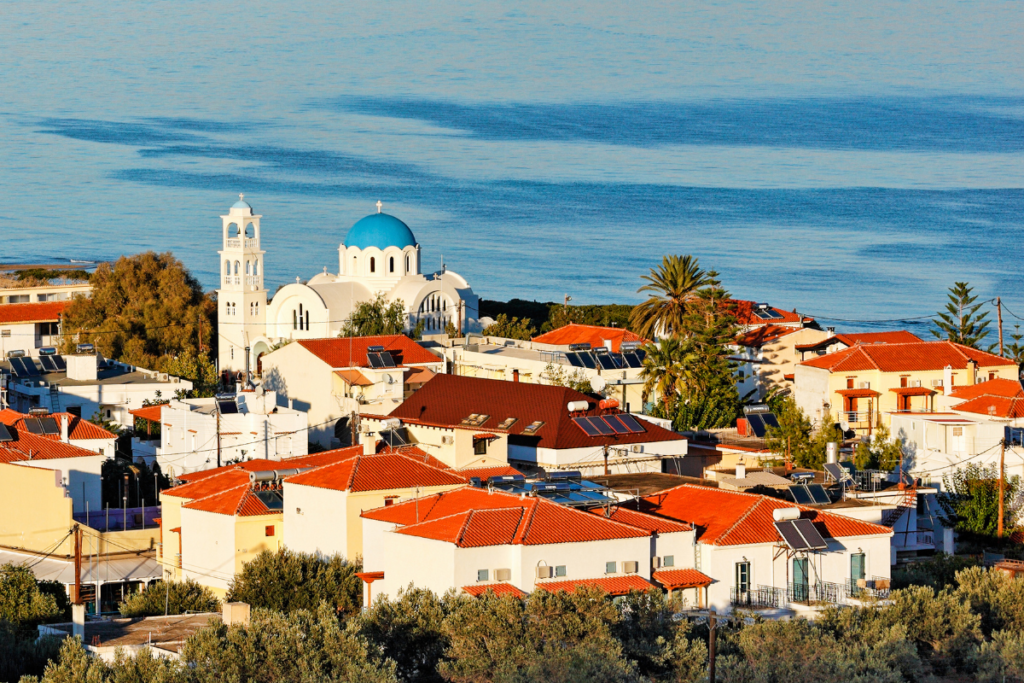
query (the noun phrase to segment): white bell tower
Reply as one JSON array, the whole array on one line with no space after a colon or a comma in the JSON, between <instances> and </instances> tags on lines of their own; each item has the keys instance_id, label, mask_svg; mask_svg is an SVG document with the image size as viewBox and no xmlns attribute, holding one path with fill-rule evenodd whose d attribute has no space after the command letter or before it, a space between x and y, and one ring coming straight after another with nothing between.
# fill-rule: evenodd
<instances>
[{"instance_id":1,"label":"white bell tower","mask_svg":"<svg viewBox=\"0 0 1024 683\"><path fill-rule=\"evenodd\" d=\"M267 291L263 285L265 252L260 248L260 215L254 214L252 208L240 193L239 199L222 218L222 231L223 247L220 251L221 286L218 290L219 363L218 367L221 372L228 370L236 375L247 370L246 353L253 340L265 333ZM255 372L252 358L249 358L248 371Z\"/></svg>"}]
</instances>

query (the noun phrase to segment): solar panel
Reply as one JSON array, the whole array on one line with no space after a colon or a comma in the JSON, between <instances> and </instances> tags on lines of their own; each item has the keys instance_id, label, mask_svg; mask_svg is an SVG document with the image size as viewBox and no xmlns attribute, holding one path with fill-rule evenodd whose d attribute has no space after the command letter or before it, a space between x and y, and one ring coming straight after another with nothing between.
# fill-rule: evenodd
<instances>
[{"instance_id":1,"label":"solar panel","mask_svg":"<svg viewBox=\"0 0 1024 683\"><path fill-rule=\"evenodd\" d=\"M594 426L589 422L588 418L577 417L572 419L588 436L595 437L600 434Z\"/></svg>"},{"instance_id":2,"label":"solar panel","mask_svg":"<svg viewBox=\"0 0 1024 683\"><path fill-rule=\"evenodd\" d=\"M32 358L25 357L20 359L27 372L27 376L36 376L40 374L39 369Z\"/></svg>"},{"instance_id":3,"label":"solar panel","mask_svg":"<svg viewBox=\"0 0 1024 683\"><path fill-rule=\"evenodd\" d=\"M827 549L827 544L810 519L798 519L791 522L804 538L809 549L816 550L822 550Z\"/></svg>"},{"instance_id":4,"label":"solar panel","mask_svg":"<svg viewBox=\"0 0 1024 683\"><path fill-rule=\"evenodd\" d=\"M826 473L827 473L837 482L841 481L846 472L838 463L825 463L823 467Z\"/></svg>"},{"instance_id":5,"label":"solar panel","mask_svg":"<svg viewBox=\"0 0 1024 683\"><path fill-rule=\"evenodd\" d=\"M579 354L574 352L569 352L565 354L567 359L571 366L576 367L584 367L582 362L579 357Z\"/></svg>"},{"instance_id":6,"label":"solar panel","mask_svg":"<svg viewBox=\"0 0 1024 683\"><path fill-rule=\"evenodd\" d=\"M57 371L57 368L53 360L53 356L40 356L39 360L42 367L44 371L51 372Z\"/></svg>"},{"instance_id":7,"label":"solar panel","mask_svg":"<svg viewBox=\"0 0 1024 683\"><path fill-rule=\"evenodd\" d=\"M642 362L636 352L626 352L622 354L624 362L628 367L633 368L638 368L642 367Z\"/></svg>"},{"instance_id":8,"label":"solar panel","mask_svg":"<svg viewBox=\"0 0 1024 683\"><path fill-rule=\"evenodd\" d=\"M367 354L367 358L371 368L378 369L385 367L382 360L379 352L373 352Z\"/></svg>"},{"instance_id":9,"label":"solar panel","mask_svg":"<svg viewBox=\"0 0 1024 683\"><path fill-rule=\"evenodd\" d=\"M609 354L598 354L597 359L603 369L613 370L617 368L614 358Z\"/></svg>"},{"instance_id":10,"label":"solar panel","mask_svg":"<svg viewBox=\"0 0 1024 683\"><path fill-rule=\"evenodd\" d=\"M797 504L805 505L809 505L813 504L813 499L810 492L808 491L806 486L802 485L797 485L795 486L790 486L789 489L791 495Z\"/></svg>"},{"instance_id":11,"label":"solar panel","mask_svg":"<svg viewBox=\"0 0 1024 683\"><path fill-rule=\"evenodd\" d=\"M595 369L597 366L597 364L592 353L584 351L578 353L581 362L585 368L591 369Z\"/></svg>"},{"instance_id":12,"label":"solar panel","mask_svg":"<svg viewBox=\"0 0 1024 683\"><path fill-rule=\"evenodd\" d=\"M64 358L60 355L56 355L51 357L52 362L54 363L58 371L62 372L66 371L66 362Z\"/></svg>"},{"instance_id":13,"label":"solar panel","mask_svg":"<svg viewBox=\"0 0 1024 683\"><path fill-rule=\"evenodd\" d=\"M43 417L37 419L43 434L51 435L55 435L60 433L56 420L52 417Z\"/></svg>"},{"instance_id":14,"label":"solar panel","mask_svg":"<svg viewBox=\"0 0 1024 683\"><path fill-rule=\"evenodd\" d=\"M761 414L750 414L746 416L747 423L757 438L763 438L766 434L766 430Z\"/></svg>"},{"instance_id":15,"label":"solar panel","mask_svg":"<svg viewBox=\"0 0 1024 683\"><path fill-rule=\"evenodd\" d=\"M256 496L268 509L275 510L283 509L283 497L280 491L274 490L255 491Z\"/></svg>"},{"instance_id":16,"label":"solar panel","mask_svg":"<svg viewBox=\"0 0 1024 683\"><path fill-rule=\"evenodd\" d=\"M774 524L776 528L788 546L794 550L808 550L807 542L793 524L794 520L775 521Z\"/></svg>"},{"instance_id":17,"label":"solar panel","mask_svg":"<svg viewBox=\"0 0 1024 683\"><path fill-rule=\"evenodd\" d=\"M24 358L14 357L8 359L13 373L17 377L27 377L32 375L33 373L26 367Z\"/></svg>"},{"instance_id":18,"label":"solar panel","mask_svg":"<svg viewBox=\"0 0 1024 683\"><path fill-rule=\"evenodd\" d=\"M5 424L0 423L0 443L5 442L9 442L14 440L10 432Z\"/></svg>"},{"instance_id":19,"label":"solar panel","mask_svg":"<svg viewBox=\"0 0 1024 683\"><path fill-rule=\"evenodd\" d=\"M43 429L41 424L39 420L35 418L25 418L23 422L26 428L30 433L34 434L39 435L43 434Z\"/></svg>"},{"instance_id":20,"label":"solar panel","mask_svg":"<svg viewBox=\"0 0 1024 683\"><path fill-rule=\"evenodd\" d=\"M583 419L587 419L601 435L612 435L616 432L600 417L592 417L588 418L580 418Z\"/></svg>"},{"instance_id":21,"label":"solar panel","mask_svg":"<svg viewBox=\"0 0 1024 683\"><path fill-rule=\"evenodd\" d=\"M643 433L645 430L633 416L627 413L621 413L616 416L626 427L632 433Z\"/></svg>"},{"instance_id":22,"label":"solar panel","mask_svg":"<svg viewBox=\"0 0 1024 683\"><path fill-rule=\"evenodd\" d=\"M388 368L395 368L396 364L390 352L384 351L379 354L383 367Z\"/></svg>"},{"instance_id":23,"label":"solar panel","mask_svg":"<svg viewBox=\"0 0 1024 683\"><path fill-rule=\"evenodd\" d=\"M831 500L822 485L818 484L807 484L806 487L809 491L815 503L821 505L826 505L831 503Z\"/></svg>"},{"instance_id":24,"label":"solar panel","mask_svg":"<svg viewBox=\"0 0 1024 683\"><path fill-rule=\"evenodd\" d=\"M617 434L625 434L630 433L629 429L614 415L607 415L602 418Z\"/></svg>"},{"instance_id":25,"label":"solar panel","mask_svg":"<svg viewBox=\"0 0 1024 683\"><path fill-rule=\"evenodd\" d=\"M218 409L221 414L235 414L239 413L237 403L233 400L218 400L217 405Z\"/></svg>"},{"instance_id":26,"label":"solar panel","mask_svg":"<svg viewBox=\"0 0 1024 683\"><path fill-rule=\"evenodd\" d=\"M761 418L767 428L774 428L778 429L780 426L776 417L773 413L761 413Z\"/></svg>"}]
</instances>

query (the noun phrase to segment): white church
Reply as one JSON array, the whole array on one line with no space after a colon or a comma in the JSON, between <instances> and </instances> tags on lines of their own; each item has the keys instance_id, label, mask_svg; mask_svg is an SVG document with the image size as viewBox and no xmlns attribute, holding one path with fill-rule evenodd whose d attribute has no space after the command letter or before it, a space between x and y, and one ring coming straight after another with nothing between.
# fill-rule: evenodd
<instances>
[{"instance_id":1,"label":"white church","mask_svg":"<svg viewBox=\"0 0 1024 683\"><path fill-rule=\"evenodd\" d=\"M219 321L219 369L237 374L247 370L258 373L261 357L283 340L337 337L359 303L369 301L381 293L388 303L400 300L405 304L407 331L424 321L424 334L441 333L449 322L467 332L479 330L478 298L464 278L442 266L442 271L422 274L420 246L410 228L398 218L381 212L382 204L377 201L377 213L366 216L354 224L339 247L337 275L324 270L303 283L299 280L280 288L270 301L264 284L265 254L261 247L260 218L241 197L222 218L221 287L217 290Z\"/></svg>"}]
</instances>

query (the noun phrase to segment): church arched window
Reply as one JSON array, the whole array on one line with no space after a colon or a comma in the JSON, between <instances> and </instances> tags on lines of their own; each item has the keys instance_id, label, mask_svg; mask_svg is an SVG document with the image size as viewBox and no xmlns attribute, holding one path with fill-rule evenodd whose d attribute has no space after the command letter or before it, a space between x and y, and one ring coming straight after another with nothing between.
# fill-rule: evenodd
<instances>
[{"instance_id":1,"label":"church arched window","mask_svg":"<svg viewBox=\"0 0 1024 683\"><path fill-rule=\"evenodd\" d=\"M304 330L305 328L303 325L304 321L303 312L303 306L300 302L298 310L298 321L300 330Z\"/></svg>"},{"instance_id":2,"label":"church arched window","mask_svg":"<svg viewBox=\"0 0 1024 683\"><path fill-rule=\"evenodd\" d=\"M389 271L390 273L394 273L395 269L394 257L390 257L389 260Z\"/></svg>"},{"instance_id":3,"label":"church arched window","mask_svg":"<svg viewBox=\"0 0 1024 683\"><path fill-rule=\"evenodd\" d=\"M255 259L253 263L253 275L258 277L259 273L259 260Z\"/></svg>"},{"instance_id":4,"label":"church arched window","mask_svg":"<svg viewBox=\"0 0 1024 683\"><path fill-rule=\"evenodd\" d=\"M298 322L297 311L293 309L293 330L297 330L298 328Z\"/></svg>"},{"instance_id":5,"label":"church arched window","mask_svg":"<svg viewBox=\"0 0 1024 683\"><path fill-rule=\"evenodd\" d=\"M251 263L248 259L246 262L245 269L245 273L247 276L251 275Z\"/></svg>"},{"instance_id":6,"label":"church arched window","mask_svg":"<svg viewBox=\"0 0 1024 683\"><path fill-rule=\"evenodd\" d=\"M305 329L308 331L310 328L310 315L308 310L307 309L305 316Z\"/></svg>"},{"instance_id":7,"label":"church arched window","mask_svg":"<svg viewBox=\"0 0 1024 683\"><path fill-rule=\"evenodd\" d=\"M255 238L255 229L254 224L251 222L245 226L245 238Z\"/></svg>"},{"instance_id":8,"label":"church arched window","mask_svg":"<svg viewBox=\"0 0 1024 683\"><path fill-rule=\"evenodd\" d=\"M370 260L370 272L373 273L375 272L375 257L371 257Z\"/></svg>"},{"instance_id":9,"label":"church arched window","mask_svg":"<svg viewBox=\"0 0 1024 683\"><path fill-rule=\"evenodd\" d=\"M410 260L408 255L406 255L405 260L405 268L406 274L408 274L410 270Z\"/></svg>"},{"instance_id":10,"label":"church arched window","mask_svg":"<svg viewBox=\"0 0 1024 683\"><path fill-rule=\"evenodd\" d=\"M259 302L255 303L255 315L258 316L259 314Z\"/></svg>"},{"instance_id":11,"label":"church arched window","mask_svg":"<svg viewBox=\"0 0 1024 683\"><path fill-rule=\"evenodd\" d=\"M442 311L446 311L447 310L446 303L446 299L442 299Z\"/></svg>"},{"instance_id":12,"label":"church arched window","mask_svg":"<svg viewBox=\"0 0 1024 683\"><path fill-rule=\"evenodd\" d=\"M234 263L234 275L238 276L240 267L240 262L236 260Z\"/></svg>"}]
</instances>

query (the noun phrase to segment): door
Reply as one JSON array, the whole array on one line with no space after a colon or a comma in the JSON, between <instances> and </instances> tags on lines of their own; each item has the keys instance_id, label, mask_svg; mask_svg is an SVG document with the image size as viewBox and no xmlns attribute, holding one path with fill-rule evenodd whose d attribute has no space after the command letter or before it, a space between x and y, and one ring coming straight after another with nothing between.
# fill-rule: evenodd
<instances>
[{"instance_id":1,"label":"door","mask_svg":"<svg viewBox=\"0 0 1024 683\"><path fill-rule=\"evenodd\" d=\"M795 558L793 561L793 599L798 602L805 601L809 601L809 587L808 562L807 558Z\"/></svg>"},{"instance_id":2,"label":"door","mask_svg":"<svg viewBox=\"0 0 1024 683\"><path fill-rule=\"evenodd\" d=\"M856 592L859 590L858 581L866 578L865 554L861 553L851 554L851 591Z\"/></svg>"}]
</instances>

